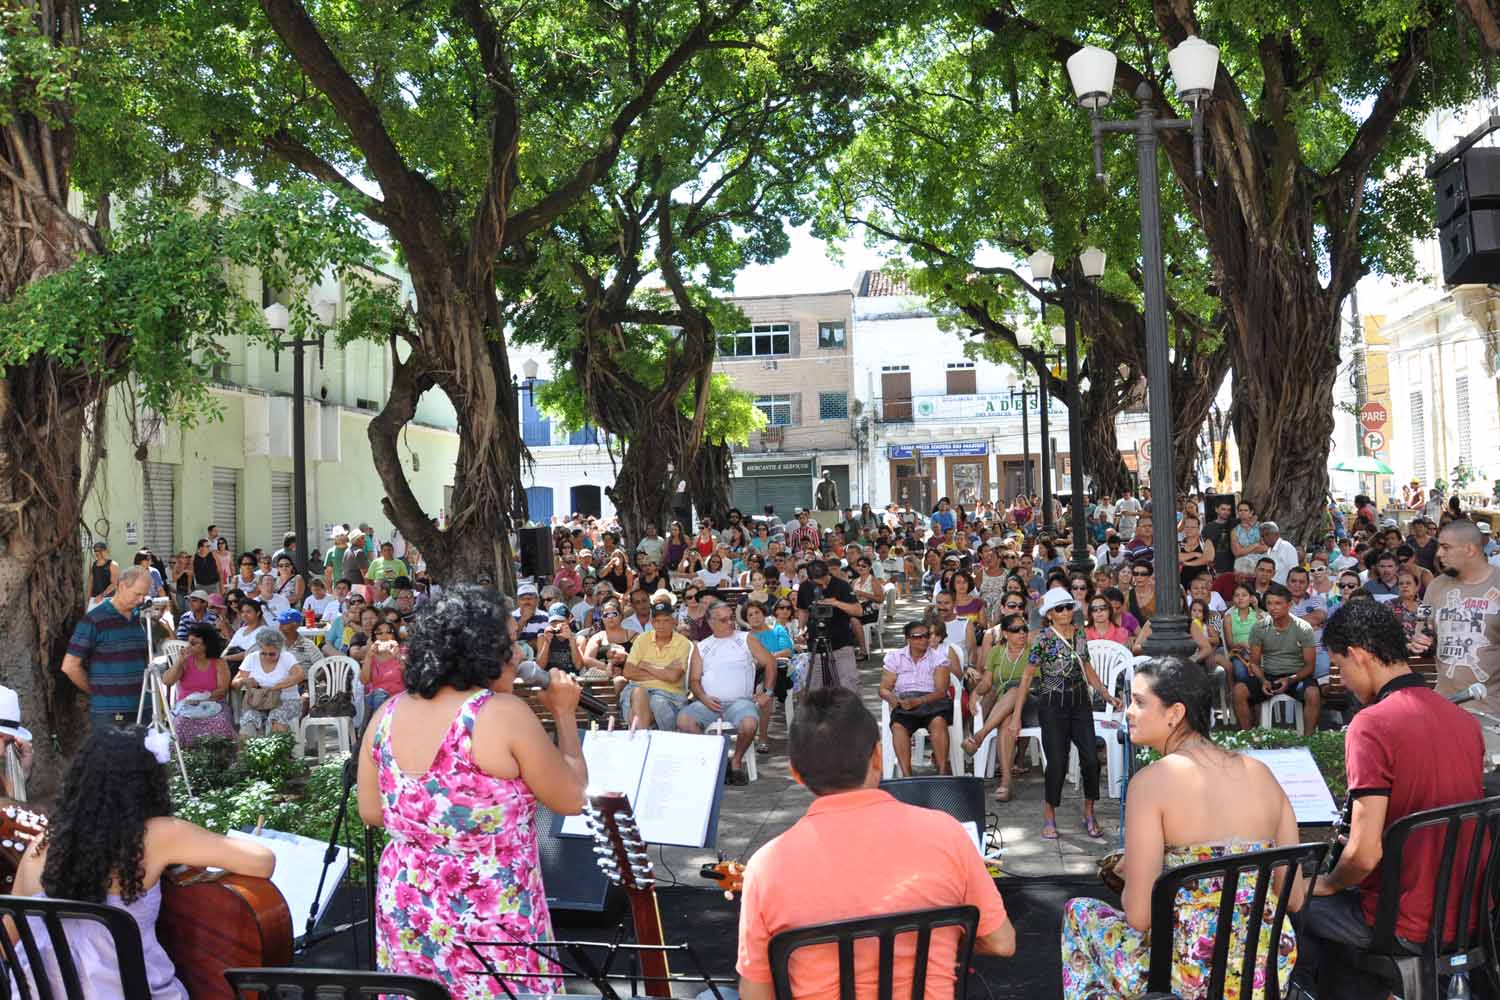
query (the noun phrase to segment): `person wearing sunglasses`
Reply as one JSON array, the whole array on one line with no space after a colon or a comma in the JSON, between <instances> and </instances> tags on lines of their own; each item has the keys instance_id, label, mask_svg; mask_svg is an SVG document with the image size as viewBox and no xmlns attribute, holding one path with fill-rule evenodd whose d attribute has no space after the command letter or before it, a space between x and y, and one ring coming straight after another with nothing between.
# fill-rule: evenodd
<instances>
[{"instance_id":1,"label":"person wearing sunglasses","mask_svg":"<svg viewBox=\"0 0 1500 1000\"><path fill-rule=\"evenodd\" d=\"M1118 619L1117 615L1108 599L1103 595L1093 598L1087 605L1085 636L1088 641L1102 640L1114 642L1130 647L1130 636Z\"/></svg>"},{"instance_id":2,"label":"person wearing sunglasses","mask_svg":"<svg viewBox=\"0 0 1500 1000\"><path fill-rule=\"evenodd\" d=\"M1018 610L1004 612L999 625L986 634L983 666L979 669L971 668L964 673L973 698L979 698L983 724L962 743L966 753L973 756L991 732L998 731L1000 776L995 798L1003 803L1013 798L1013 774L1025 771L1014 764L1016 738L1005 724L1020 707L1019 685L1026 665L1029 633L1024 614Z\"/></svg>"},{"instance_id":3,"label":"person wearing sunglasses","mask_svg":"<svg viewBox=\"0 0 1500 1000\"><path fill-rule=\"evenodd\" d=\"M633 633L624 626L624 615L620 602L612 598L608 598L599 606L598 615L601 624L589 637L583 648L582 659L585 670L584 677L591 678L614 677L621 680L617 687L623 687L623 667L632 641L638 633Z\"/></svg>"},{"instance_id":4,"label":"person wearing sunglasses","mask_svg":"<svg viewBox=\"0 0 1500 1000\"><path fill-rule=\"evenodd\" d=\"M1029 649L1017 696L1021 705L1035 688L1046 768L1043 839L1055 840L1058 836L1056 816L1072 745L1078 751L1084 791L1083 830L1091 838L1102 839L1105 835L1095 816L1094 805L1099 796L1100 777L1092 705L1093 692L1097 692L1118 710L1124 703L1104 686L1091 664L1086 639L1074 623L1075 601L1065 589L1051 589L1044 595L1041 611L1046 624ZM1012 712L1006 725L1012 740L1018 738L1022 727L1022 712Z\"/></svg>"},{"instance_id":5,"label":"person wearing sunglasses","mask_svg":"<svg viewBox=\"0 0 1500 1000\"><path fill-rule=\"evenodd\" d=\"M940 775L949 774L949 718L954 710L949 679L959 668L957 657L953 650L934 648L933 639L939 622L930 609L921 621L908 622L904 627L905 647L885 653L879 697L890 706L890 733L901 776L912 776L911 741L916 731L926 728L931 738L933 759Z\"/></svg>"}]
</instances>

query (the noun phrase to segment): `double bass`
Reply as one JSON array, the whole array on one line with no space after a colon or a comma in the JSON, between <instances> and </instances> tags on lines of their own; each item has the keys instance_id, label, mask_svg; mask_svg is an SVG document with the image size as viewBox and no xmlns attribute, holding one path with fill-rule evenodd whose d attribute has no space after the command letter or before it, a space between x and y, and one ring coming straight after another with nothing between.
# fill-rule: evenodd
<instances>
[{"instance_id":1,"label":"double bass","mask_svg":"<svg viewBox=\"0 0 1500 1000\"><path fill-rule=\"evenodd\" d=\"M291 913L281 893L268 879L176 865L162 874L162 905L157 924L157 936L174 965L177 977L194 1000L233 1000L235 995L222 974L229 968L258 968L291 965L293 935ZM31 843L45 832L48 822L43 815L11 802L0 807L0 895L12 891L16 868Z\"/></svg>"}]
</instances>

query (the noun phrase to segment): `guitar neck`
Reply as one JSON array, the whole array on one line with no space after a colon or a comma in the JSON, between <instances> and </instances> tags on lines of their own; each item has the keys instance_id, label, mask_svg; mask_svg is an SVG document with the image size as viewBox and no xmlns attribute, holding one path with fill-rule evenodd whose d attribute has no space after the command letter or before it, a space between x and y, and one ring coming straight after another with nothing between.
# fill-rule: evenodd
<instances>
[{"instance_id":1,"label":"guitar neck","mask_svg":"<svg viewBox=\"0 0 1500 1000\"><path fill-rule=\"evenodd\" d=\"M650 946L660 946L666 944L657 897L654 888L627 888L637 943ZM641 968L645 979L645 993L652 997L671 997L670 971L665 951L647 950L640 953Z\"/></svg>"}]
</instances>

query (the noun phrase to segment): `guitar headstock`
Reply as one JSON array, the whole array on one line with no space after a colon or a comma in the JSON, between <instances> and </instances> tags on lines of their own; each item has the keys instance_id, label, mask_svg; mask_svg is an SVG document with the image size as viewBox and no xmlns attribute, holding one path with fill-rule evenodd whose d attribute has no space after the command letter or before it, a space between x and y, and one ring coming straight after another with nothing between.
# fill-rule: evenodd
<instances>
[{"instance_id":1,"label":"guitar headstock","mask_svg":"<svg viewBox=\"0 0 1500 1000\"><path fill-rule=\"evenodd\" d=\"M627 796L616 791L591 796L584 812L595 837L595 851L599 866L612 882L628 890L649 890L655 886L654 872L646 845L642 839Z\"/></svg>"},{"instance_id":2,"label":"guitar headstock","mask_svg":"<svg viewBox=\"0 0 1500 1000\"><path fill-rule=\"evenodd\" d=\"M699 872L702 877L714 881L723 892L726 899L733 899L734 895L743 892L743 880L745 865L735 861L722 861L703 865Z\"/></svg>"}]
</instances>

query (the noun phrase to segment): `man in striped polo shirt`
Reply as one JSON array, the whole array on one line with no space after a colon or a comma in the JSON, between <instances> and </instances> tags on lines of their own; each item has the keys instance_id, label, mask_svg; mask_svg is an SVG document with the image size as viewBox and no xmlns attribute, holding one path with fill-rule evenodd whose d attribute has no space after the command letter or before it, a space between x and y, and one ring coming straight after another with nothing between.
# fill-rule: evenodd
<instances>
[{"instance_id":1,"label":"man in striped polo shirt","mask_svg":"<svg viewBox=\"0 0 1500 1000\"><path fill-rule=\"evenodd\" d=\"M147 605L142 607L153 583L144 566L136 565L121 571L115 594L86 613L74 628L61 669L73 684L90 695L90 714L94 726L124 726L135 722L148 655L145 627Z\"/></svg>"}]
</instances>

